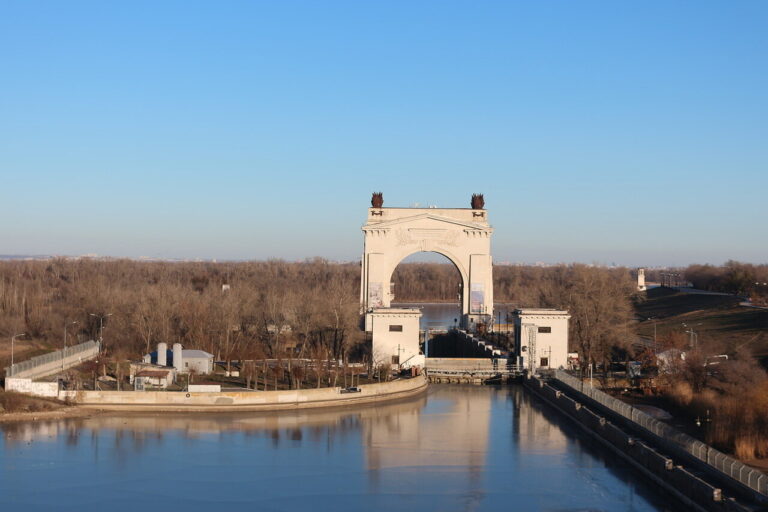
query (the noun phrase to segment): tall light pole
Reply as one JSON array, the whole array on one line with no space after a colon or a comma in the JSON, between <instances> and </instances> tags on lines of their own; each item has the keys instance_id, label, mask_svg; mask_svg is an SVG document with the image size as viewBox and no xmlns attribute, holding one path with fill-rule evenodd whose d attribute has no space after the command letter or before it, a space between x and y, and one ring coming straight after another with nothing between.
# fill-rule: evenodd
<instances>
[{"instance_id":1,"label":"tall light pole","mask_svg":"<svg viewBox=\"0 0 768 512\"><path fill-rule=\"evenodd\" d=\"M27 334L25 333L19 333L21 334L16 334L11 337L11 373L13 376L14 370L13 371L14 360L14 348L15 338L19 337L24 336Z\"/></svg>"},{"instance_id":2,"label":"tall light pole","mask_svg":"<svg viewBox=\"0 0 768 512\"><path fill-rule=\"evenodd\" d=\"M699 323L690 326L685 323L681 325L690 330L684 331L690 335L690 343L691 349L697 348L698 344L698 333L695 332L693 327L698 326L703 324Z\"/></svg>"},{"instance_id":3,"label":"tall light pole","mask_svg":"<svg viewBox=\"0 0 768 512\"><path fill-rule=\"evenodd\" d=\"M651 320L653 321L654 333L653 337L654 345L654 349L656 348L657 338L657 317L648 317L647 320Z\"/></svg>"},{"instance_id":4,"label":"tall light pole","mask_svg":"<svg viewBox=\"0 0 768 512\"><path fill-rule=\"evenodd\" d=\"M99 318L99 341L100 345L103 345L103 322L104 318L107 318L113 315L111 313L104 315L98 315L93 313L89 313L90 316L94 317Z\"/></svg>"},{"instance_id":5,"label":"tall light pole","mask_svg":"<svg viewBox=\"0 0 768 512\"><path fill-rule=\"evenodd\" d=\"M64 337L62 355L62 373L64 370L64 366L65 354L67 335L67 330L70 325L74 325L78 323L78 321L71 321L73 322L68 322L70 323L65 322L64 331Z\"/></svg>"}]
</instances>

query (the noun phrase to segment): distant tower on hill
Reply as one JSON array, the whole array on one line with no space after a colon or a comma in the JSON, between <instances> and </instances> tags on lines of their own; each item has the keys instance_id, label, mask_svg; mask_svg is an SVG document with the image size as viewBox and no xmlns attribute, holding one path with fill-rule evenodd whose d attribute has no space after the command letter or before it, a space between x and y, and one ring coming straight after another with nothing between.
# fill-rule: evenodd
<instances>
[{"instance_id":1,"label":"distant tower on hill","mask_svg":"<svg viewBox=\"0 0 768 512\"><path fill-rule=\"evenodd\" d=\"M645 277L645 269L640 267L637 271L637 287L638 291L646 291L647 287L646 288Z\"/></svg>"}]
</instances>

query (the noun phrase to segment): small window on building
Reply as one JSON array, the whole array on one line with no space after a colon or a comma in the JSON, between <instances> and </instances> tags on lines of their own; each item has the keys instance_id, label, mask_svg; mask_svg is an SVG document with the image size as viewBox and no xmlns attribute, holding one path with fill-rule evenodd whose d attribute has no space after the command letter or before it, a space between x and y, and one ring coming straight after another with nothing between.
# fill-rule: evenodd
<instances>
[{"instance_id":1,"label":"small window on building","mask_svg":"<svg viewBox=\"0 0 768 512\"><path fill-rule=\"evenodd\" d=\"M187 362L185 362L185 367L189 368L187 367L189 367L189 363Z\"/></svg>"},{"instance_id":2,"label":"small window on building","mask_svg":"<svg viewBox=\"0 0 768 512\"><path fill-rule=\"evenodd\" d=\"M389 325L389 331L392 332L402 332L403 330L403 326L401 325Z\"/></svg>"},{"instance_id":3,"label":"small window on building","mask_svg":"<svg viewBox=\"0 0 768 512\"><path fill-rule=\"evenodd\" d=\"M548 361L548 357L542 357L540 360L540 366L543 367L547 367L549 366Z\"/></svg>"},{"instance_id":4,"label":"small window on building","mask_svg":"<svg viewBox=\"0 0 768 512\"><path fill-rule=\"evenodd\" d=\"M537 330L538 332L539 333L551 333L551 327L547 326L539 326Z\"/></svg>"}]
</instances>

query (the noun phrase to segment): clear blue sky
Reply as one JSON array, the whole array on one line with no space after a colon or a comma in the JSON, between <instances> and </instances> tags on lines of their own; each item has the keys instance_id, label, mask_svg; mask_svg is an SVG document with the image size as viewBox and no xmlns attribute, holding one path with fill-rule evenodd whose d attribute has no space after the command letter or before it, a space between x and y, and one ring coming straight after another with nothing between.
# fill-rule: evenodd
<instances>
[{"instance_id":1,"label":"clear blue sky","mask_svg":"<svg viewBox=\"0 0 768 512\"><path fill-rule=\"evenodd\" d=\"M465 208L473 192L484 192L494 232L495 261L573 261L649 265L768 260L768 1L614 2L353 1L193 2L49 2L0 0L0 254L69 254L236 259L327 257L340 260L355 260L362 251L362 226L372 191L384 191L385 206L432 205Z\"/></svg>"}]
</instances>

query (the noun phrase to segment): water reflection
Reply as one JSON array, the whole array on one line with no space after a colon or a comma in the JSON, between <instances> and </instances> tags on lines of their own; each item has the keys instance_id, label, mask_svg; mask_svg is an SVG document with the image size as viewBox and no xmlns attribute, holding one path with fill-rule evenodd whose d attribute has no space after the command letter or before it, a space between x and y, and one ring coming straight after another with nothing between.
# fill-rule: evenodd
<instances>
[{"instance_id":1,"label":"water reflection","mask_svg":"<svg viewBox=\"0 0 768 512\"><path fill-rule=\"evenodd\" d=\"M49 510L63 504L83 510L134 510L140 506L173 506L193 510L248 505L274 510L295 510L307 507L342 510L389 510L403 506L425 510L660 510L664 498L596 446L585 440L554 412L516 387L433 386L426 396L400 403L356 409L263 414L246 413L206 415L178 414L111 414L78 419L3 425L0 452L0 501L4 509Z\"/></svg>"},{"instance_id":2,"label":"water reflection","mask_svg":"<svg viewBox=\"0 0 768 512\"><path fill-rule=\"evenodd\" d=\"M274 441L274 445L279 447L281 442L301 442L306 435L312 443L320 436L334 435L344 437L345 432L359 431L363 420L418 412L427 403L426 395L406 402L377 406L365 406L353 411L348 409L323 409L315 411L307 411L272 413L217 413L213 414L167 413L107 413L84 418L4 424L0 427L5 434L4 439L6 445L21 444L32 442L57 442L57 438L67 439L67 444L76 444L87 433L93 434L103 431L112 431L115 437L127 438L135 440L161 439L167 434L192 439L208 436L221 436L233 433L266 437Z\"/></svg>"},{"instance_id":3,"label":"water reflection","mask_svg":"<svg viewBox=\"0 0 768 512\"><path fill-rule=\"evenodd\" d=\"M461 306L457 303L408 303L402 302L392 304L393 307L415 307L421 309L422 315L420 319L420 329L424 330L429 329L448 329L459 325L461 317ZM499 325L501 330L504 331L508 329L508 319L516 307L512 305L498 303L494 305L494 321Z\"/></svg>"},{"instance_id":4,"label":"water reflection","mask_svg":"<svg viewBox=\"0 0 768 512\"><path fill-rule=\"evenodd\" d=\"M415 307L421 309L422 313L420 320L420 329L424 330L429 329L447 329L459 325L461 318L461 307L456 303L393 303L392 307Z\"/></svg>"}]
</instances>

